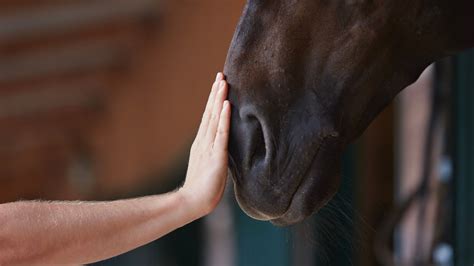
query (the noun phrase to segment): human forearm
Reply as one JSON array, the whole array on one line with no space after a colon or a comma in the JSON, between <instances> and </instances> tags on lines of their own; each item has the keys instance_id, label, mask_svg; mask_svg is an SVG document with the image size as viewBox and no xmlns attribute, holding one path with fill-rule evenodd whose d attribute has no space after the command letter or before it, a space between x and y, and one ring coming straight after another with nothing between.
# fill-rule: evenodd
<instances>
[{"instance_id":1,"label":"human forearm","mask_svg":"<svg viewBox=\"0 0 474 266\"><path fill-rule=\"evenodd\" d=\"M115 256L152 241L175 229L184 225L205 214L205 209L201 210L188 203L181 193L175 192L167 194L136 199L107 202L94 202L90 203L72 202L20 202L0 205L0 265L5 264L84 263L94 262Z\"/></svg>"},{"instance_id":2,"label":"human forearm","mask_svg":"<svg viewBox=\"0 0 474 266\"><path fill-rule=\"evenodd\" d=\"M179 191L168 194L137 199L108 202L20 202L0 205L0 265L21 264L25 265L38 264L86 264L115 256L154 240L212 211L220 201L226 184L228 160L227 147L230 123L231 106L226 100L228 88L222 73L218 73L214 84L195 140L192 147L185 185Z\"/></svg>"}]
</instances>

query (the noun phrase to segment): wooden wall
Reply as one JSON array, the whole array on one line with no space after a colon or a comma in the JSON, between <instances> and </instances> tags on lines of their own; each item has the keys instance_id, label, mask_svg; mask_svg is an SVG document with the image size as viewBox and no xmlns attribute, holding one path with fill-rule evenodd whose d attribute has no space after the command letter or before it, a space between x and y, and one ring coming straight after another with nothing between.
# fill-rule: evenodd
<instances>
[{"instance_id":1,"label":"wooden wall","mask_svg":"<svg viewBox=\"0 0 474 266\"><path fill-rule=\"evenodd\" d=\"M27 198L72 199L124 194L157 180L153 180L188 150L198 124L210 86L217 72L222 68L233 32L244 3L230 0L170 1L141 0L137 1L77 0L57 1L53 0L31 1L11 1L0 2L0 159L0 202Z\"/></svg>"}]
</instances>

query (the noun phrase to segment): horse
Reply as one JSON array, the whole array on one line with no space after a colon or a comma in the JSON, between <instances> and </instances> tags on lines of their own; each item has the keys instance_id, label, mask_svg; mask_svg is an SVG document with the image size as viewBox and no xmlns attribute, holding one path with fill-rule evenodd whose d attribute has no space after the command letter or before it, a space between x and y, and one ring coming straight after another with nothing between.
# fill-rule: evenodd
<instances>
[{"instance_id":1,"label":"horse","mask_svg":"<svg viewBox=\"0 0 474 266\"><path fill-rule=\"evenodd\" d=\"M474 3L470 0L330 0L248 0L230 46L224 69L229 87L229 99L233 107L229 145L229 165L237 200L241 208L251 217L282 226L298 223L319 210L334 196L340 184L340 167L341 155L347 146L358 137L399 92L416 80L427 66L440 58L451 55L474 46Z\"/></svg>"}]
</instances>

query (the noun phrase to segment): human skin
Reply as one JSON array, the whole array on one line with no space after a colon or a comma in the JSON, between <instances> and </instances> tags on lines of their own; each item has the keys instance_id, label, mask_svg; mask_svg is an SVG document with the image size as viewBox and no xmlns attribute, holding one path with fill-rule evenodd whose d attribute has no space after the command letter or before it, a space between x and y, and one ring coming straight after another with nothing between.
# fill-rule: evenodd
<instances>
[{"instance_id":1,"label":"human skin","mask_svg":"<svg viewBox=\"0 0 474 266\"><path fill-rule=\"evenodd\" d=\"M228 89L223 74L219 73L213 85L198 133L192 146L186 180L183 186L176 191L161 195L157 195L140 198L103 202L42 202L30 201L10 203L0 205L0 265L69 264L87 264L113 257L153 241L172 231L212 212L222 197L227 177L228 156L227 149L231 108L226 99Z\"/></svg>"}]
</instances>

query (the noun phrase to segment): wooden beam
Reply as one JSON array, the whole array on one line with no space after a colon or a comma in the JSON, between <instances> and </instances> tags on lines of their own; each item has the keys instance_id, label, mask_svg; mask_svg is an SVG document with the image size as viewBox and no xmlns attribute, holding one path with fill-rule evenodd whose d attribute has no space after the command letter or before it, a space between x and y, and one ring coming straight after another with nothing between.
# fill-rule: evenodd
<instances>
[{"instance_id":1,"label":"wooden beam","mask_svg":"<svg viewBox=\"0 0 474 266\"><path fill-rule=\"evenodd\" d=\"M64 132L82 132L91 126L104 107L107 90L104 86L109 84L99 80L85 80L81 82L76 81L60 84L51 84L50 87L22 88L18 90L7 91L0 96L0 133L0 144L4 140L25 132L32 132L48 130L52 129Z\"/></svg>"},{"instance_id":2,"label":"wooden beam","mask_svg":"<svg viewBox=\"0 0 474 266\"><path fill-rule=\"evenodd\" d=\"M0 58L11 56L19 55L27 52L31 53L35 51L47 50L52 48L57 49L61 47L71 46L76 43L95 42L102 40L103 41L108 41L117 45L125 43L137 44L141 43L149 36L146 30L138 24L128 20L124 20L120 22L108 25L103 24L88 28L82 29L78 31L73 31L56 35L47 35L34 39L22 39L0 44Z\"/></svg>"},{"instance_id":3,"label":"wooden beam","mask_svg":"<svg viewBox=\"0 0 474 266\"><path fill-rule=\"evenodd\" d=\"M40 77L37 79L24 80L9 84L3 84L0 88L0 98L16 93L39 90L43 89L61 87L69 87L73 84L79 85L80 84L101 84L101 89L108 89L112 87L113 82L111 82L124 75L113 70L105 71L100 69L96 71L88 71L87 73L69 74L54 76L55 75Z\"/></svg>"},{"instance_id":4,"label":"wooden beam","mask_svg":"<svg viewBox=\"0 0 474 266\"><path fill-rule=\"evenodd\" d=\"M44 127L42 128L37 128L26 131L27 130L18 131L14 134L8 135L4 133L0 134L0 160L4 162L8 159L10 160L25 159L27 155L30 155L32 151L41 151L46 155L48 150L53 150L59 147L62 149L72 146L70 142L72 138L67 132L58 128ZM0 171L7 165L1 164Z\"/></svg>"},{"instance_id":5,"label":"wooden beam","mask_svg":"<svg viewBox=\"0 0 474 266\"><path fill-rule=\"evenodd\" d=\"M65 85L49 88L42 88L32 91L14 93L11 95L3 95L0 99L0 119L29 115L37 113L42 113L59 109L66 107L81 107L95 105L97 101L97 92L103 91L99 84L95 84L77 84Z\"/></svg>"},{"instance_id":6,"label":"wooden beam","mask_svg":"<svg viewBox=\"0 0 474 266\"><path fill-rule=\"evenodd\" d=\"M0 14L0 43L4 43L13 40L25 38L40 37L51 34L57 34L99 24L108 23L125 19L134 18L139 18L154 17L157 11L157 4L156 0L116 0L112 1L102 0L96 0L94 1L85 1L67 2L60 5L42 6L39 8L28 8L24 10L6 14Z\"/></svg>"},{"instance_id":7,"label":"wooden beam","mask_svg":"<svg viewBox=\"0 0 474 266\"><path fill-rule=\"evenodd\" d=\"M97 41L80 43L58 49L51 48L46 50L12 56L7 56L0 59L0 83L9 83L21 80L32 79L48 75L74 72L89 71L101 68L108 68L126 66L131 45L123 44L118 44L112 41Z\"/></svg>"}]
</instances>

